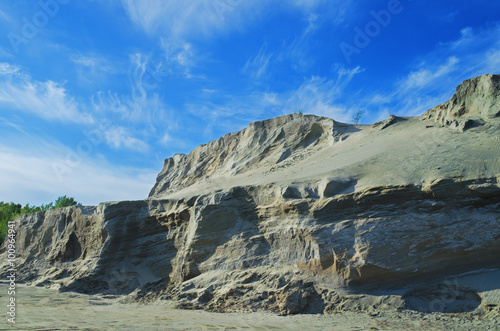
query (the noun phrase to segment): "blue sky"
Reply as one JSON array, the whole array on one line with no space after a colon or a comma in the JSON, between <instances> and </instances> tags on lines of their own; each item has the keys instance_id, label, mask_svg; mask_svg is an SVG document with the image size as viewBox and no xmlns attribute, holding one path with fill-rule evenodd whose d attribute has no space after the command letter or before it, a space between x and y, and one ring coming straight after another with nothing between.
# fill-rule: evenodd
<instances>
[{"instance_id":1,"label":"blue sky","mask_svg":"<svg viewBox=\"0 0 500 331\"><path fill-rule=\"evenodd\" d=\"M349 123L358 110L366 111L361 123L370 124L394 114L402 116L416 116L451 97L456 86L466 79L488 73L500 73L500 1L468 1L386 0L382 1L320 0L190 0L35 0L0 1L0 200L34 204L47 203L66 193L85 204L96 204L102 201L144 199L152 186L165 158L177 153L185 153L226 133L240 130L252 122L291 113L302 109L304 113L326 116Z\"/></svg>"}]
</instances>

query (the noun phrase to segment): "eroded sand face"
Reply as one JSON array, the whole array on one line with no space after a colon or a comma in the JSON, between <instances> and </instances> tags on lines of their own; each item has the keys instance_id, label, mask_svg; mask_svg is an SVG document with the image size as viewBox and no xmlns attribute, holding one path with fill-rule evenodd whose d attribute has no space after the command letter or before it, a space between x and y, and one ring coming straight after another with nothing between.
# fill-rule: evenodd
<instances>
[{"instance_id":1,"label":"eroded sand face","mask_svg":"<svg viewBox=\"0 0 500 331\"><path fill-rule=\"evenodd\" d=\"M112 330L236 330L244 329L249 330L408 330L500 330L500 321L496 320L479 321L471 314L451 315L438 313L424 314L408 311L402 312L394 311L372 312L345 312L328 315L304 315L282 316L266 313L226 313L222 314L196 310L178 310L169 302L144 305L133 303L122 303L123 299L93 295L84 295L71 292L59 292L53 289L18 284L16 292L16 324L8 324L6 318L2 322L2 329L37 330L43 329ZM5 308L9 299L6 291L7 285L4 281L1 285L0 300L1 306Z\"/></svg>"}]
</instances>

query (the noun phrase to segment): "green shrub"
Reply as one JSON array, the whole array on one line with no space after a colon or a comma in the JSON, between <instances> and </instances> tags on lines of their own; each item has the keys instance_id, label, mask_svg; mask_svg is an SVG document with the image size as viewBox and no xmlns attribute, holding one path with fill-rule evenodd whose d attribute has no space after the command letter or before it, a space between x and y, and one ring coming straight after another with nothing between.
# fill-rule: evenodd
<instances>
[{"instance_id":1,"label":"green shrub","mask_svg":"<svg viewBox=\"0 0 500 331\"><path fill-rule=\"evenodd\" d=\"M3 242L6 236L8 228L8 222L21 215L27 214L70 206L81 206L81 203L78 203L74 198L65 196L58 197L54 203L52 202L46 205L42 204L41 206L31 206L27 203L24 207L20 204L0 202L0 242Z\"/></svg>"},{"instance_id":2,"label":"green shrub","mask_svg":"<svg viewBox=\"0 0 500 331\"><path fill-rule=\"evenodd\" d=\"M354 115L353 116L353 121L355 125L359 124L359 122L365 113L365 111L361 110L359 111Z\"/></svg>"}]
</instances>

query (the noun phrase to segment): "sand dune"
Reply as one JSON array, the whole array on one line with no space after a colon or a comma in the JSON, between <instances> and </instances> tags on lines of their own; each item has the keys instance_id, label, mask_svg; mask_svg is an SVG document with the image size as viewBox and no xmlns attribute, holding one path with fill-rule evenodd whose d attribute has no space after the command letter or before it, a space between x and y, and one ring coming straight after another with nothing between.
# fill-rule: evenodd
<instances>
[{"instance_id":1,"label":"sand dune","mask_svg":"<svg viewBox=\"0 0 500 331\"><path fill-rule=\"evenodd\" d=\"M201 146L188 155L177 155L167 160L147 200L108 202L95 207L71 207L28 215L17 218L16 249L18 324L21 328L162 329L232 329L325 329L344 330L457 329L461 330L498 329L500 314L500 137L500 75L486 75L468 80L459 86L453 98L416 118L391 117L373 125L352 125L317 116L294 114L254 123L247 128ZM8 246L5 242L0 249L0 272L9 275Z\"/></svg>"}]
</instances>

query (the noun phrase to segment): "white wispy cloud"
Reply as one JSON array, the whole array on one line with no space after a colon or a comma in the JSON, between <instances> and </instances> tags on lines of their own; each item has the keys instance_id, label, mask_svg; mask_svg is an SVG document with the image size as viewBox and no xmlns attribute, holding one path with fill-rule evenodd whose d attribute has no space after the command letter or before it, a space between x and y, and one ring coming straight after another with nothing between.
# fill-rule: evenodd
<instances>
[{"instance_id":1,"label":"white wispy cloud","mask_svg":"<svg viewBox=\"0 0 500 331\"><path fill-rule=\"evenodd\" d=\"M83 54L78 52L76 53L72 53L69 57L74 64L75 75L73 80L78 82L91 89L97 85L101 86L115 77L112 76L119 74L123 74L123 63L114 63L102 55L94 54Z\"/></svg>"},{"instance_id":2,"label":"white wispy cloud","mask_svg":"<svg viewBox=\"0 0 500 331\"><path fill-rule=\"evenodd\" d=\"M117 68L105 57L101 55L93 54L86 54L86 55L79 53L75 53L70 55L70 59L77 65L87 69L90 73L94 74L99 73L114 73L118 72Z\"/></svg>"},{"instance_id":3,"label":"white wispy cloud","mask_svg":"<svg viewBox=\"0 0 500 331\"><path fill-rule=\"evenodd\" d=\"M0 63L0 76L11 76L14 74L19 72L20 70L21 69L17 66L6 63L2 62L4 63Z\"/></svg>"},{"instance_id":4,"label":"white wispy cloud","mask_svg":"<svg viewBox=\"0 0 500 331\"><path fill-rule=\"evenodd\" d=\"M296 109L300 109L305 113L315 114L316 115L329 117L342 122L350 122L353 114L356 110L344 102L342 96L353 77L364 71L359 67L348 69L339 66L337 73L336 79L328 79L324 77L313 77L303 82L301 86L296 90L291 92L286 97L286 104L285 112L295 111Z\"/></svg>"},{"instance_id":5,"label":"white wispy cloud","mask_svg":"<svg viewBox=\"0 0 500 331\"><path fill-rule=\"evenodd\" d=\"M307 17L307 24L299 35L294 38L292 42L282 49L282 51L276 56L280 61L285 60L291 60L293 69L306 68L311 62L311 58L307 56L307 52L309 48L312 36L320 24L318 21L318 14L314 13L310 13Z\"/></svg>"},{"instance_id":6,"label":"white wispy cloud","mask_svg":"<svg viewBox=\"0 0 500 331\"><path fill-rule=\"evenodd\" d=\"M140 26L148 33L160 33L160 35L168 35L175 39L183 39L188 36L194 34L199 34L208 35L221 28L227 23L233 21L236 15L244 8L251 6L251 2L237 1L239 2L225 0L213 1L202 0L182 1L142 0L122 0L122 4L132 21Z\"/></svg>"},{"instance_id":7,"label":"white wispy cloud","mask_svg":"<svg viewBox=\"0 0 500 331\"><path fill-rule=\"evenodd\" d=\"M220 0L165 1L159 0L121 0L122 4L132 21L142 27L146 32L163 34L167 32L177 38L183 38L195 34L210 35L223 29L240 27L247 23L256 19L275 5L282 5L303 10L305 13L309 13L319 5L330 3L326 0L294 0L284 3L278 0L266 1L262 0L250 1ZM343 4L347 1L336 1L335 5Z\"/></svg>"},{"instance_id":8,"label":"white wispy cloud","mask_svg":"<svg viewBox=\"0 0 500 331\"><path fill-rule=\"evenodd\" d=\"M165 67L162 62L153 63L150 58L140 53L130 54L130 61L128 77L128 93L119 93L111 91L98 91L91 96L91 106L95 113L95 117L105 119L109 124L105 134L105 142L114 149L125 149L144 153L150 151L150 145L154 140L163 144L162 137L171 133L178 128L178 115L165 103L160 95L162 83L165 75Z\"/></svg>"},{"instance_id":9,"label":"white wispy cloud","mask_svg":"<svg viewBox=\"0 0 500 331\"><path fill-rule=\"evenodd\" d=\"M107 129L104 133L105 138L107 143L111 146L115 148L125 148L131 150L142 152L146 152L149 148L148 144L141 140L131 135L125 127L119 126L114 126Z\"/></svg>"},{"instance_id":10,"label":"white wispy cloud","mask_svg":"<svg viewBox=\"0 0 500 331\"><path fill-rule=\"evenodd\" d=\"M308 25L304 33L306 35L318 28L318 15L314 13L310 13L308 17Z\"/></svg>"},{"instance_id":11,"label":"white wispy cloud","mask_svg":"<svg viewBox=\"0 0 500 331\"><path fill-rule=\"evenodd\" d=\"M489 73L498 73L500 69L498 65L498 58L495 57L500 50L500 23L495 25L483 28L474 29L467 27L461 30L460 37L455 40L438 45L436 49L427 55L429 62L444 58L446 59L455 58L460 61L460 65L455 67L454 70L450 70L451 75L459 77L471 77Z\"/></svg>"},{"instance_id":12,"label":"white wispy cloud","mask_svg":"<svg viewBox=\"0 0 500 331\"><path fill-rule=\"evenodd\" d=\"M185 78L194 78L190 71L197 65L196 61L197 57L194 49L191 43L177 39L165 38L161 37L161 45L163 52L165 63L160 63L159 69L162 71L162 75L175 76L182 76Z\"/></svg>"},{"instance_id":13,"label":"white wispy cloud","mask_svg":"<svg viewBox=\"0 0 500 331\"><path fill-rule=\"evenodd\" d=\"M427 66L425 63L420 70L411 72L405 80L403 81L402 88L406 89L421 88L430 85L434 85L434 82L444 76L448 75L457 69L460 61L456 56L450 56L444 64L441 64L435 67Z\"/></svg>"},{"instance_id":14,"label":"white wispy cloud","mask_svg":"<svg viewBox=\"0 0 500 331\"><path fill-rule=\"evenodd\" d=\"M500 74L500 47L498 48L489 50L485 55L483 62L484 68L482 69L484 72L496 74Z\"/></svg>"},{"instance_id":15,"label":"white wispy cloud","mask_svg":"<svg viewBox=\"0 0 500 331\"><path fill-rule=\"evenodd\" d=\"M359 110L367 111L361 123L372 123L384 119L390 114L402 116L419 116L429 109L449 99L455 91L456 86L466 79L488 73L500 73L500 26L494 26L483 30L463 29L458 39L437 45L434 51L419 56L414 69L395 79L393 85L382 90L371 90L355 89L351 83L354 77L361 75L364 71L361 67L351 68L340 66L335 67L336 76L330 78L315 76L304 79L301 85L286 92L256 91L244 96L225 96L223 102L211 103L209 95L206 100L186 105L187 110L206 120L206 137L216 138L216 133L243 127L250 122L268 117L292 113L300 109L304 112L333 118L339 121L352 122L352 116ZM256 58L264 58L262 50ZM254 63L254 57L247 62Z\"/></svg>"},{"instance_id":16,"label":"white wispy cloud","mask_svg":"<svg viewBox=\"0 0 500 331\"><path fill-rule=\"evenodd\" d=\"M327 3L329 1L325 0L290 0L292 1L288 1L295 6L304 7L302 8L310 9L315 7L321 4Z\"/></svg>"},{"instance_id":17,"label":"white wispy cloud","mask_svg":"<svg viewBox=\"0 0 500 331\"><path fill-rule=\"evenodd\" d=\"M98 122L106 121L111 123L104 132L104 142L114 149L123 149L145 153L150 149L141 132L137 132L139 123L152 123L154 119L165 119L165 108L158 96L145 88L144 76L146 69L143 62L134 64L139 67L137 75L131 74L131 95L120 96L111 93L97 92L89 103L77 102L75 98L70 95L64 87L53 81L40 82L34 80L17 66L6 63L0 63L0 105L7 109L11 108L41 117L45 120L52 121L72 122L84 125L94 124ZM78 57L73 60L87 66L98 66L100 62L98 58ZM93 115L81 109L93 109ZM148 130L150 135L152 130Z\"/></svg>"},{"instance_id":18,"label":"white wispy cloud","mask_svg":"<svg viewBox=\"0 0 500 331\"><path fill-rule=\"evenodd\" d=\"M28 75L20 71L18 67L3 62L0 66L0 104L7 108L11 108L40 117L46 120L56 120L65 122L92 123L93 119L91 115L82 111L80 106L73 96L68 94L65 88L59 84L50 80L43 82L34 80Z\"/></svg>"},{"instance_id":19,"label":"white wispy cloud","mask_svg":"<svg viewBox=\"0 0 500 331\"><path fill-rule=\"evenodd\" d=\"M269 63L273 55L274 54L267 51L267 44L264 44L259 51L257 55L249 59L248 60L243 69L243 71L251 76L256 79L258 79L265 75L269 65Z\"/></svg>"},{"instance_id":20,"label":"white wispy cloud","mask_svg":"<svg viewBox=\"0 0 500 331\"><path fill-rule=\"evenodd\" d=\"M208 94L203 99L187 103L183 108L195 117L201 119L201 123L197 124L201 126L205 140L217 139L222 135L228 132L233 132L237 130L242 129L252 122L275 116L281 115L282 99L271 93L259 91L255 91L251 93L243 95L225 94L220 92L212 96ZM216 98L217 102L211 101L212 97Z\"/></svg>"},{"instance_id":21,"label":"white wispy cloud","mask_svg":"<svg viewBox=\"0 0 500 331\"><path fill-rule=\"evenodd\" d=\"M89 160L85 162L68 165L68 155L61 146L49 146L36 150L31 150L9 147L0 144L0 159L10 161L0 163L0 182L2 182L2 190L0 190L0 201L36 204L48 203L63 195L71 196L86 205L96 205L103 201L137 200L146 198L155 181L157 170L132 168L113 165L101 160Z\"/></svg>"},{"instance_id":22,"label":"white wispy cloud","mask_svg":"<svg viewBox=\"0 0 500 331\"><path fill-rule=\"evenodd\" d=\"M194 103L186 104L186 110L202 119L205 127L204 134L206 139L216 139L220 134L240 129L255 121L296 112L300 110L304 113L330 117L338 121L349 122L356 110L343 103L340 99L352 79L364 71L358 67L350 69L338 67L336 77L330 78L313 76L304 80L301 85L286 92L258 91L242 96L226 95L223 101L214 103L207 99Z\"/></svg>"},{"instance_id":23,"label":"white wispy cloud","mask_svg":"<svg viewBox=\"0 0 500 331\"><path fill-rule=\"evenodd\" d=\"M370 116L372 122L378 120L390 113L402 116L419 116L431 108L448 100L453 94L457 86L464 80L481 75L491 73L496 74L500 73L500 25L496 25L481 29L463 28L460 32L460 36L456 39L438 44L434 50L426 54L420 55L413 70L396 80L392 88L385 91L376 91L366 94L357 100L359 107L372 110Z\"/></svg>"},{"instance_id":24,"label":"white wispy cloud","mask_svg":"<svg viewBox=\"0 0 500 331\"><path fill-rule=\"evenodd\" d=\"M162 0L121 0L121 3L132 22L149 34L161 37L161 44L165 52L165 57L168 64L176 63L185 69L186 74L190 74L190 69L197 64L199 55L191 41L209 38L219 34L225 34L246 29L265 15L271 14L276 5L302 10L309 23L305 33L307 34L317 27L317 15L313 12L320 5L329 3L325 0L295 0L284 3L278 0L266 1L262 0L248 1L219 0L164 1ZM336 1L331 6L340 14L348 1Z\"/></svg>"},{"instance_id":25,"label":"white wispy cloud","mask_svg":"<svg viewBox=\"0 0 500 331\"><path fill-rule=\"evenodd\" d=\"M6 22L10 23L12 22L12 18L2 10L0 8L0 19L5 21Z\"/></svg>"},{"instance_id":26,"label":"white wispy cloud","mask_svg":"<svg viewBox=\"0 0 500 331\"><path fill-rule=\"evenodd\" d=\"M103 118L115 125L138 128L147 126L150 133L154 133L157 127L169 129L175 129L178 125L178 116L174 110L169 107L163 102L158 93L144 91L144 95L136 91L140 95L134 96L134 90L127 94L120 94L109 91L100 91L93 95L91 101L92 108L95 109L95 118Z\"/></svg>"},{"instance_id":27,"label":"white wispy cloud","mask_svg":"<svg viewBox=\"0 0 500 331\"><path fill-rule=\"evenodd\" d=\"M109 91L97 91L91 98L91 103L94 110L102 115L108 115L121 121L138 124L139 123L150 123L154 121L163 120L166 116L167 108L159 96L159 88L166 74L162 63L157 63L153 65L149 59L142 54L138 53L130 54L130 64L128 76L128 93L120 93Z\"/></svg>"}]
</instances>

